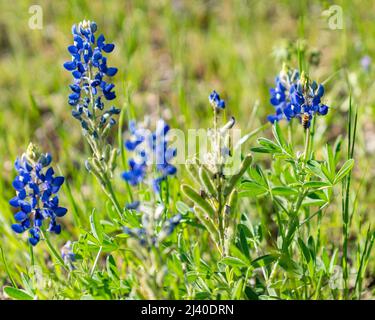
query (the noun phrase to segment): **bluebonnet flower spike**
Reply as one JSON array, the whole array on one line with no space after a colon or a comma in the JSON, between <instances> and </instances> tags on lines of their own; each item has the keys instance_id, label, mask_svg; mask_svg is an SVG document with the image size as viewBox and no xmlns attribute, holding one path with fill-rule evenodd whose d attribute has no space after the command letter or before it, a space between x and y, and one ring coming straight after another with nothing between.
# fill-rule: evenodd
<instances>
[{"instance_id":1,"label":"bluebonnet flower spike","mask_svg":"<svg viewBox=\"0 0 375 320\"><path fill-rule=\"evenodd\" d=\"M324 94L324 88L322 84L318 84L314 81L311 82L303 72L301 76L297 70L290 70L283 66L283 69L275 80L275 88L270 88L270 102L275 108L275 114L270 115L266 118L272 123L279 121L284 118L289 121L293 118L298 118L306 129L310 126L312 117L315 115L326 115L329 109L327 105L322 104L321 100Z\"/></svg>"},{"instance_id":2,"label":"bluebonnet flower spike","mask_svg":"<svg viewBox=\"0 0 375 320\"><path fill-rule=\"evenodd\" d=\"M49 222L48 231L58 234L61 232L61 227L57 222L57 218L62 217L67 213L67 209L59 205L58 193L64 181L64 177L54 175L54 169L50 166L52 159L51 154L41 154L33 144L30 144L26 153L16 160L15 167L18 173L12 184L16 192L16 196L9 201L10 205L20 210L14 216L18 223L12 225L13 232L22 233L29 229L29 241L34 247L40 240L40 232L45 220Z\"/></svg>"},{"instance_id":3,"label":"bluebonnet flower spike","mask_svg":"<svg viewBox=\"0 0 375 320\"><path fill-rule=\"evenodd\" d=\"M125 148L134 155L129 161L129 170L123 173L122 177L131 185L135 186L146 180L148 171L151 171L152 164L156 164L156 176L151 179L151 183L155 192L160 192L160 183L168 177L175 174L177 170L175 166L170 163L176 155L177 150L168 146L169 141L167 135L170 129L170 128L161 118L157 123L155 132L148 130L143 124L138 124L131 120L129 124L130 137L125 142Z\"/></svg>"},{"instance_id":4,"label":"bluebonnet flower spike","mask_svg":"<svg viewBox=\"0 0 375 320\"><path fill-rule=\"evenodd\" d=\"M116 98L114 89L115 85L107 81L106 77L112 77L118 72L117 68L107 66L107 59L104 54L112 52L115 48L114 44L107 43L103 35L96 36L97 26L95 22L85 21L73 26L72 31L74 41L73 45L68 46L68 50L73 60L64 63L64 68L71 72L74 80L70 87L72 92L68 98L68 102L72 107L72 113L73 117L79 120L83 129L89 132L94 138L98 136L98 130L109 130L116 122L112 116L119 114L120 110L112 106L108 110L104 110L104 105L103 100L112 100ZM96 127L96 119L100 120ZM101 112L98 116L99 111Z\"/></svg>"}]
</instances>

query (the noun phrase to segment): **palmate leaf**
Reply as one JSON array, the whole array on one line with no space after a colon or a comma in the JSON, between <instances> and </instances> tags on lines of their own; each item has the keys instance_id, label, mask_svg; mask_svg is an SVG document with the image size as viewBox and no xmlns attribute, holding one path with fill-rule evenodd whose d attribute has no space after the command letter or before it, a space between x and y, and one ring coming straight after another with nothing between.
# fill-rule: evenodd
<instances>
[{"instance_id":1,"label":"palmate leaf","mask_svg":"<svg viewBox=\"0 0 375 320\"><path fill-rule=\"evenodd\" d=\"M240 197L247 196L255 196L264 194L268 192L268 188L267 190L263 185L261 185L254 181L248 180L246 180L242 182L239 189L240 192L239 193Z\"/></svg>"},{"instance_id":2,"label":"palmate leaf","mask_svg":"<svg viewBox=\"0 0 375 320\"><path fill-rule=\"evenodd\" d=\"M348 159L340 169L336 175L334 179L333 184L336 184L342 180L345 176L347 176L352 169L354 165L354 160L352 159Z\"/></svg>"}]
</instances>

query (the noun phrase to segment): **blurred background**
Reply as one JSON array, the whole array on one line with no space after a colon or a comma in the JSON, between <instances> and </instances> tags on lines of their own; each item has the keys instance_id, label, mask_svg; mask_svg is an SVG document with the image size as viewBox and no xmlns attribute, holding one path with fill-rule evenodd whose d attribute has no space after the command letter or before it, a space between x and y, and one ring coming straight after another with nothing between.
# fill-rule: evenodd
<instances>
[{"instance_id":1,"label":"blurred background","mask_svg":"<svg viewBox=\"0 0 375 320\"><path fill-rule=\"evenodd\" d=\"M17 264L25 257L19 248L28 246L9 229L14 217L8 203L14 192L10 184L14 176L13 163L17 156L23 153L30 141L40 145L43 151L52 153L55 163L67 177L70 190L66 189L61 201L66 203L69 209L82 216L93 207L101 208L100 188L83 166L88 150L83 142L79 123L73 120L67 100L71 75L61 65L70 58L67 48L72 42L71 25L85 19L97 21L99 33L103 33L108 41L116 44L115 51L109 56L108 65L120 68L114 79L117 96L115 103L119 108L127 104L129 92L136 118L141 118L148 113L162 116L174 127L185 129L209 126L212 118L207 98L212 89L216 89L227 102L227 113L235 116L244 134L266 123L266 116L274 111L269 102L269 90L284 60L297 69L298 65L293 56L297 45L305 48L306 59L310 62L310 77L326 84L325 103L331 107L328 116L320 119L317 134L318 147L335 140L338 135L345 135L350 86L354 103L359 108L359 117L354 188L358 191L358 206L354 229L374 220L375 196L373 180L375 176L375 98L374 69L371 60L375 51L375 1L353 1L252 1L248 0L218 1L159 0L149 1L0 1L0 162L2 177L0 184L0 243L10 262ZM324 232L341 229L340 200L337 207L333 206ZM73 215L68 214L64 219L63 237L56 240L59 244L76 236L79 231L73 227ZM30 29L30 20L35 12L29 12L31 5L39 5L42 10L42 28ZM120 165L115 190L121 195L125 187L119 176L122 169ZM267 158L263 157L258 160L261 165L267 167ZM6 275L0 267L0 285ZM184 179L185 171L179 170L179 178ZM269 127L262 134L272 136ZM298 130L295 135L302 138L302 131ZM257 143L252 139L249 146Z\"/></svg>"}]
</instances>

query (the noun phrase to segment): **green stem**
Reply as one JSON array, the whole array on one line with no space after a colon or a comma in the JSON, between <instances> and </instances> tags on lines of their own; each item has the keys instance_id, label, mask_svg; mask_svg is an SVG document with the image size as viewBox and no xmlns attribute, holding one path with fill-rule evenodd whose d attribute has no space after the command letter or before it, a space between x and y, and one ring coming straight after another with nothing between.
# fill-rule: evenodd
<instances>
[{"instance_id":1,"label":"green stem","mask_svg":"<svg viewBox=\"0 0 375 320\"><path fill-rule=\"evenodd\" d=\"M69 270L65 264L64 261L61 256L53 246L50 241L49 239L48 232L44 232L44 230L41 230L42 237L43 237L46 242L48 248L51 254L61 265L65 270L69 271Z\"/></svg>"},{"instance_id":2,"label":"green stem","mask_svg":"<svg viewBox=\"0 0 375 320\"><path fill-rule=\"evenodd\" d=\"M311 142L310 135L310 130L308 127L305 131L305 140L304 153L304 157L303 168L304 168L308 160L310 152L309 153L310 140Z\"/></svg>"},{"instance_id":3,"label":"green stem","mask_svg":"<svg viewBox=\"0 0 375 320\"><path fill-rule=\"evenodd\" d=\"M31 260L31 265L34 269L35 262L34 255L33 246L29 243L30 256Z\"/></svg>"},{"instance_id":4,"label":"green stem","mask_svg":"<svg viewBox=\"0 0 375 320\"><path fill-rule=\"evenodd\" d=\"M15 289L16 287L17 289L17 285L13 277L10 272L7 262L5 258L4 252L1 246L0 247L0 255L4 265L5 269L6 272L8 276L10 281Z\"/></svg>"},{"instance_id":5,"label":"green stem","mask_svg":"<svg viewBox=\"0 0 375 320\"><path fill-rule=\"evenodd\" d=\"M119 203L113 190L112 184L110 180L105 172L102 172L105 183L104 187L103 185L103 190L104 190L109 198L112 202L121 221L122 217L122 212L121 207Z\"/></svg>"},{"instance_id":6,"label":"green stem","mask_svg":"<svg viewBox=\"0 0 375 320\"><path fill-rule=\"evenodd\" d=\"M100 247L97 254L92 268L90 274L91 278L93 276L96 266L99 260L100 255L102 251L102 246L100 246Z\"/></svg>"}]
</instances>

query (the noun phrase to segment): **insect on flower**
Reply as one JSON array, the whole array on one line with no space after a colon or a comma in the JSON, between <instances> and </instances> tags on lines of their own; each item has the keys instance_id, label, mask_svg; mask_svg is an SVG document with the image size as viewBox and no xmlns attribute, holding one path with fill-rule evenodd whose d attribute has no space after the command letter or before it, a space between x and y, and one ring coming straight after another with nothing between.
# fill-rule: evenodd
<instances>
[{"instance_id":1,"label":"insect on flower","mask_svg":"<svg viewBox=\"0 0 375 320\"><path fill-rule=\"evenodd\" d=\"M29 229L29 242L34 246L40 241L43 224L45 220L49 221L48 231L58 234L61 232L61 226L57 223L56 219L64 216L67 212L66 208L59 206L59 202L58 193L62 184L64 183L64 177L60 176L55 177L53 168L50 166L52 159L50 154L41 154L34 145L30 144L26 153L16 160L15 167L18 173L12 184L17 194L15 197L10 200L10 205L20 210L14 216L18 223L12 225L12 229L17 233L22 233Z\"/></svg>"}]
</instances>

